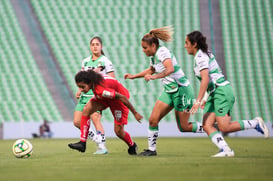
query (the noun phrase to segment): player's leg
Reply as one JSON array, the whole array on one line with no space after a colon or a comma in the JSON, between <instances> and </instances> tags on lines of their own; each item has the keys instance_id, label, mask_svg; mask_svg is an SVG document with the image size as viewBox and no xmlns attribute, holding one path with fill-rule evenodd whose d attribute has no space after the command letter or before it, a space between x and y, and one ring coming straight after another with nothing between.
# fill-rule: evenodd
<instances>
[{"instance_id":1,"label":"player's leg","mask_svg":"<svg viewBox=\"0 0 273 181\"><path fill-rule=\"evenodd\" d=\"M148 140L148 149L144 150L144 152L140 153L140 155L145 156L153 156L157 155L156 149L156 145L159 129L158 127L159 121L173 109L173 107L166 103L160 100L157 100L153 109L151 115L149 119Z\"/></svg>"},{"instance_id":2,"label":"player's leg","mask_svg":"<svg viewBox=\"0 0 273 181\"><path fill-rule=\"evenodd\" d=\"M175 115L178 128L181 132L190 132L199 133L203 133L203 127L201 123L197 122L190 122L188 121L190 117L190 113L189 113L186 111L175 111Z\"/></svg>"},{"instance_id":3,"label":"player's leg","mask_svg":"<svg viewBox=\"0 0 273 181\"><path fill-rule=\"evenodd\" d=\"M224 139L223 135L215 128L215 120L216 118L215 113L211 112L208 112L204 114L203 119L203 128L205 132L206 132L213 143L218 147L219 151L220 152L214 155L212 156L214 157L230 157L234 156L234 152L230 148Z\"/></svg>"},{"instance_id":4,"label":"player's leg","mask_svg":"<svg viewBox=\"0 0 273 181\"><path fill-rule=\"evenodd\" d=\"M82 114L83 109L86 104L90 99L92 96L93 95L89 95L87 96L81 96L75 108L73 122L74 126L80 129L81 120ZM91 141L95 141L96 139L96 131L94 131L91 127L89 131L89 137L93 140ZM92 91L91 94L93 94Z\"/></svg>"},{"instance_id":5,"label":"player's leg","mask_svg":"<svg viewBox=\"0 0 273 181\"><path fill-rule=\"evenodd\" d=\"M95 113L91 114L91 119L93 123L96 130L96 132L95 134L91 128L90 127L89 133L89 137L97 143L97 147L98 147L96 152L93 153L96 154L107 154L108 152L107 148L106 147L106 139L104 130L103 126L101 122L101 113L99 112L93 112Z\"/></svg>"},{"instance_id":6,"label":"player's leg","mask_svg":"<svg viewBox=\"0 0 273 181\"><path fill-rule=\"evenodd\" d=\"M125 132L124 125L126 125L128 123L128 119L129 109L123 104L119 101L116 101L114 104L110 105L110 108L112 113L114 117L114 131L116 135L128 145L128 154L132 155L136 155L137 153L137 145L132 139L130 135L126 130Z\"/></svg>"},{"instance_id":7,"label":"player's leg","mask_svg":"<svg viewBox=\"0 0 273 181\"><path fill-rule=\"evenodd\" d=\"M193 104L194 100L194 95L193 90L191 86L187 86L185 87L183 86L179 88L179 92L172 94L172 97L175 111L175 115L178 128L181 132L190 132L199 133L203 132L202 123L198 122L189 122L190 115L189 111L191 108Z\"/></svg>"},{"instance_id":8,"label":"player's leg","mask_svg":"<svg viewBox=\"0 0 273 181\"><path fill-rule=\"evenodd\" d=\"M80 129L80 125L82 113L83 107L86 105L81 105L77 104L77 105L74 112L73 122L74 126Z\"/></svg>"},{"instance_id":9,"label":"player's leg","mask_svg":"<svg viewBox=\"0 0 273 181\"><path fill-rule=\"evenodd\" d=\"M90 100L88 101L88 102L85 106L83 110L81 119L80 128L81 131L80 142L76 143L72 143L68 145L70 148L75 149L82 152L85 152L86 146L86 141L88 134L88 133L90 126L90 115L97 111L105 109L105 107L103 104Z\"/></svg>"},{"instance_id":10,"label":"player's leg","mask_svg":"<svg viewBox=\"0 0 273 181\"><path fill-rule=\"evenodd\" d=\"M132 155L136 155L137 153L137 145L132 139L129 133L124 130L124 124L117 124L115 121L114 127L114 131L117 136L127 144L129 148L128 149L128 154Z\"/></svg>"},{"instance_id":11,"label":"player's leg","mask_svg":"<svg viewBox=\"0 0 273 181\"><path fill-rule=\"evenodd\" d=\"M264 137L268 137L268 129L264 122L262 118L258 117L251 120L247 120L231 121L230 113L233 106L235 100L234 97L233 92L230 85L227 85L222 87L218 87L215 96L215 104L216 122L217 120L219 130L224 133L228 133L249 129L256 129L256 130L264 135Z\"/></svg>"}]
</instances>

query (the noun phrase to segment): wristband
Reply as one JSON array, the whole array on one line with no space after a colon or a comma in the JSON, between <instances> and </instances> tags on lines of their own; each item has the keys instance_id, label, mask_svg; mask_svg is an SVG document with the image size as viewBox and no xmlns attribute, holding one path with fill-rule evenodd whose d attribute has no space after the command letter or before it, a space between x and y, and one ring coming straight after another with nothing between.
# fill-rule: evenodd
<instances>
[{"instance_id":1,"label":"wristband","mask_svg":"<svg viewBox=\"0 0 273 181\"><path fill-rule=\"evenodd\" d=\"M201 101L197 100L194 104L201 104Z\"/></svg>"}]
</instances>

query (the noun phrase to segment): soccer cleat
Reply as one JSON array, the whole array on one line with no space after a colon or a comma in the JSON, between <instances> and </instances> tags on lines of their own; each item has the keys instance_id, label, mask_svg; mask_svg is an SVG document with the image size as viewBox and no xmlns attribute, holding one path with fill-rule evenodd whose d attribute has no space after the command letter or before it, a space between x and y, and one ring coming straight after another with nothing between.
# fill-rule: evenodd
<instances>
[{"instance_id":1,"label":"soccer cleat","mask_svg":"<svg viewBox=\"0 0 273 181\"><path fill-rule=\"evenodd\" d=\"M72 149L73 149L77 150L81 152L85 152L86 148L86 143L81 141L80 141L76 143L71 143L67 145Z\"/></svg>"},{"instance_id":2,"label":"soccer cleat","mask_svg":"<svg viewBox=\"0 0 273 181\"><path fill-rule=\"evenodd\" d=\"M92 153L96 155L108 154L108 150L106 148L102 149L104 148L98 148L96 152Z\"/></svg>"},{"instance_id":3,"label":"soccer cleat","mask_svg":"<svg viewBox=\"0 0 273 181\"><path fill-rule=\"evenodd\" d=\"M269 133L268 129L266 125L261 117L257 117L253 119L258 121L258 123L255 128L257 131L264 135L265 138L268 138L269 137Z\"/></svg>"},{"instance_id":4,"label":"soccer cleat","mask_svg":"<svg viewBox=\"0 0 273 181\"><path fill-rule=\"evenodd\" d=\"M156 156L157 154L157 152L156 151L152 151L148 149L146 149L138 155L143 156Z\"/></svg>"},{"instance_id":5,"label":"soccer cleat","mask_svg":"<svg viewBox=\"0 0 273 181\"><path fill-rule=\"evenodd\" d=\"M211 156L214 157L234 157L235 155L235 154L233 150L229 151L225 151L222 149L216 154Z\"/></svg>"},{"instance_id":6,"label":"soccer cleat","mask_svg":"<svg viewBox=\"0 0 273 181\"><path fill-rule=\"evenodd\" d=\"M133 146L130 146L128 149L128 154L131 155L137 155L137 151L138 147L136 143L134 142Z\"/></svg>"}]
</instances>

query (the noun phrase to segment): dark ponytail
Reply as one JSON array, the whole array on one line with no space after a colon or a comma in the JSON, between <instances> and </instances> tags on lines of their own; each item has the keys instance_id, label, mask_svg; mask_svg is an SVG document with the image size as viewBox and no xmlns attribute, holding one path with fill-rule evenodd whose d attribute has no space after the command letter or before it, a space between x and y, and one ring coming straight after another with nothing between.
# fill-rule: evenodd
<instances>
[{"instance_id":1,"label":"dark ponytail","mask_svg":"<svg viewBox=\"0 0 273 181\"><path fill-rule=\"evenodd\" d=\"M203 35L200 31L194 31L188 34L187 35L188 39L191 43L192 44L197 43L197 49L200 49L207 54L208 54L209 57L209 55L208 44L206 42L206 37L204 36Z\"/></svg>"}]
</instances>

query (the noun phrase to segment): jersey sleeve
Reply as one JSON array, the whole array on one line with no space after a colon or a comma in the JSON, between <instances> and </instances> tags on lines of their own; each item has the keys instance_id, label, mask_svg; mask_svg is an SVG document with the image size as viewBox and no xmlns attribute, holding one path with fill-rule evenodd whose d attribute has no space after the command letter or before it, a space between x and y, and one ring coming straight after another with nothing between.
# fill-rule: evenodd
<instances>
[{"instance_id":1,"label":"jersey sleeve","mask_svg":"<svg viewBox=\"0 0 273 181\"><path fill-rule=\"evenodd\" d=\"M113 72L114 72L114 67L111 61L107 59L105 62L105 69L106 73Z\"/></svg>"},{"instance_id":2,"label":"jersey sleeve","mask_svg":"<svg viewBox=\"0 0 273 181\"><path fill-rule=\"evenodd\" d=\"M160 60L162 62L167 59L171 59L172 57L171 53L170 52L167 48L160 48L157 53L157 57L159 61Z\"/></svg>"},{"instance_id":3,"label":"jersey sleeve","mask_svg":"<svg viewBox=\"0 0 273 181\"><path fill-rule=\"evenodd\" d=\"M99 85L97 85L95 89L95 92L96 96L100 97L101 98L111 99L115 99L116 93L114 89L108 88L103 87Z\"/></svg>"},{"instance_id":4,"label":"jersey sleeve","mask_svg":"<svg viewBox=\"0 0 273 181\"><path fill-rule=\"evenodd\" d=\"M196 58L196 65L199 71L200 71L204 69L208 69L209 67L209 57L207 56L202 55L202 53L198 53L197 57Z\"/></svg>"},{"instance_id":5,"label":"jersey sleeve","mask_svg":"<svg viewBox=\"0 0 273 181\"><path fill-rule=\"evenodd\" d=\"M86 57L88 58L83 59L81 65L81 70L84 71L82 70L86 70L90 69L86 66L88 61L90 57Z\"/></svg>"},{"instance_id":6,"label":"jersey sleeve","mask_svg":"<svg viewBox=\"0 0 273 181\"><path fill-rule=\"evenodd\" d=\"M81 64L81 69L82 71L85 70L84 63L86 61L83 60Z\"/></svg>"}]
</instances>

